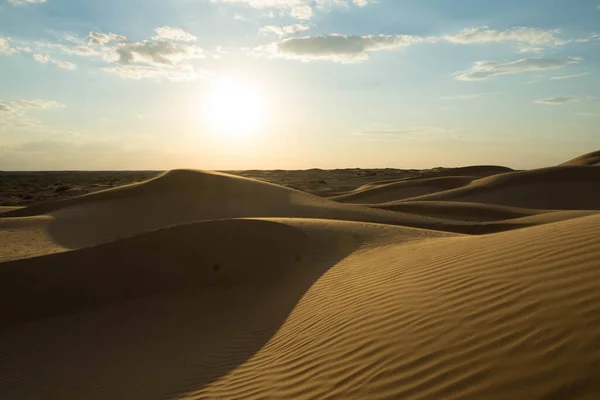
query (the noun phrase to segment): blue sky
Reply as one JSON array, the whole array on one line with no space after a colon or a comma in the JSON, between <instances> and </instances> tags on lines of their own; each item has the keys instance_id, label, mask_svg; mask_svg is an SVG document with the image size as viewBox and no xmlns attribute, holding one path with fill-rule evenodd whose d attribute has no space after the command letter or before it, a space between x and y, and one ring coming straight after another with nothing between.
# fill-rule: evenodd
<instances>
[{"instance_id":1,"label":"blue sky","mask_svg":"<svg viewBox=\"0 0 600 400\"><path fill-rule=\"evenodd\" d=\"M0 170L66 169L152 169L191 168L212 169L378 167L419 168L476 164L501 164L517 168L533 168L557 163L600 147L600 0L514 0L493 2L476 0L307 0L0 0Z\"/></svg>"}]
</instances>

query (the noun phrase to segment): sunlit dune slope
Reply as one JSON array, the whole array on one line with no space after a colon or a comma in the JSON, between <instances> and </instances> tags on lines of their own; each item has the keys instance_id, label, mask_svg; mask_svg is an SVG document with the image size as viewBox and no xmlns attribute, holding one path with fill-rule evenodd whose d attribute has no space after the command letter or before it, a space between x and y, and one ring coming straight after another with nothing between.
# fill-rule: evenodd
<instances>
[{"instance_id":1,"label":"sunlit dune slope","mask_svg":"<svg viewBox=\"0 0 600 400\"><path fill-rule=\"evenodd\" d=\"M188 398L445 398L499 399L510 398L594 398L600 394L600 372L596 367L600 361L600 249L597 245L600 217L594 216L566 222L482 237L461 237L379 246L357 251L333 267L314 284L270 342L245 364Z\"/></svg>"}]
</instances>

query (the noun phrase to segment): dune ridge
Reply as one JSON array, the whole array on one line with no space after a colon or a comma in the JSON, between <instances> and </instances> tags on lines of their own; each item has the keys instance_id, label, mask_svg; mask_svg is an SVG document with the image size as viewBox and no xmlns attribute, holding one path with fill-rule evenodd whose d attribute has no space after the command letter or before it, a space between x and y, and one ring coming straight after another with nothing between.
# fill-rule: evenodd
<instances>
[{"instance_id":1,"label":"dune ridge","mask_svg":"<svg viewBox=\"0 0 600 400\"><path fill-rule=\"evenodd\" d=\"M594 165L597 151L555 167L529 171L483 166L436 171L413 178L372 184L328 199L262 181L206 171L174 170L148 181L64 200L0 211L0 398L122 399L483 399L530 398L535 399L600 398L600 185L600 169Z\"/></svg>"}]
</instances>

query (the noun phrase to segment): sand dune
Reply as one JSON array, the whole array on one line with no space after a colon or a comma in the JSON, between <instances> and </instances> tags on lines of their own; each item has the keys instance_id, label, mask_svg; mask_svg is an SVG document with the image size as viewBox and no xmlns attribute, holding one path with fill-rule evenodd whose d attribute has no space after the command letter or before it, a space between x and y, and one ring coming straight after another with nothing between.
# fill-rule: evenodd
<instances>
[{"instance_id":1,"label":"sand dune","mask_svg":"<svg viewBox=\"0 0 600 400\"><path fill-rule=\"evenodd\" d=\"M474 166L440 169L426 170L421 172L416 176L399 179L381 180L366 184L358 188L357 190L361 190L387 184L410 180L423 179L428 179L459 176L464 177L480 178L514 171L513 169L505 167L480 165L481 166Z\"/></svg>"},{"instance_id":2,"label":"sand dune","mask_svg":"<svg viewBox=\"0 0 600 400\"><path fill-rule=\"evenodd\" d=\"M600 165L600 150L595 152L589 153L576 158L565 163L561 164L561 166L585 166Z\"/></svg>"},{"instance_id":3,"label":"sand dune","mask_svg":"<svg viewBox=\"0 0 600 400\"><path fill-rule=\"evenodd\" d=\"M228 218L253 217L290 217L334 219L385 223L414 226L441 226L447 221L338 203L302 192L269 183L221 173L186 170L175 170L149 181L64 200L35 205L3 213L4 218L29 218L49 215L45 229L52 239L65 248L74 249L102 243L166 227L198 221ZM3 225L0 219L0 233Z\"/></svg>"},{"instance_id":4,"label":"sand dune","mask_svg":"<svg viewBox=\"0 0 600 400\"><path fill-rule=\"evenodd\" d=\"M474 178L466 176L455 176L449 177L423 179L414 179L397 181L356 190L347 194L332 197L329 199L344 203L367 204L373 204L405 199L439 192L467 185L472 182Z\"/></svg>"},{"instance_id":5,"label":"sand dune","mask_svg":"<svg viewBox=\"0 0 600 400\"><path fill-rule=\"evenodd\" d=\"M477 180L466 186L456 189L413 198L409 201L452 201L488 203L516 207L566 210L571 209L600 209L600 168L593 166L562 166L529 171L506 173Z\"/></svg>"},{"instance_id":6,"label":"sand dune","mask_svg":"<svg viewBox=\"0 0 600 400\"><path fill-rule=\"evenodd\" d=\"M375 208L436 217L469 221L492 221L505 220L541 214L542 210L520 208L479 203L440 201L396 201L392 202L372 205Z\"/></svg>"},{"instance_id":7,"label":"sand dune","mask_svg":"<svg viewBox=\"0 0 600 400\"><path fill-rule=\"evenodd\" d=\"M0 399L521 399L600 399L600 189L600 169L587 163L487 176L438 176L376 184L339 197L338 202L261 181L212 172L175 170L146 182L46 204L0 210ZM431 193L408 199L408 193Z\"/></svg>"}]
</instances>

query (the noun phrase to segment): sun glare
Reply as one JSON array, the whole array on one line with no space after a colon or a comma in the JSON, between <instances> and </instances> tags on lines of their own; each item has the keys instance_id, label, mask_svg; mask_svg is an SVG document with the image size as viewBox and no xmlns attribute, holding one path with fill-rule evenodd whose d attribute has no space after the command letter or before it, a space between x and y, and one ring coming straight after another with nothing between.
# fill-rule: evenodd
<instances>
[{"instance_id":1,"label":"sun glare","mask_svg":"<svg viewBox=\"0 0 600 400\"><path fill-rule=\"evenodd\" d=\"M241 82L227 81L218 84L209 94L205 99L204 106L204 119L209 128L216 133L221 135L234 136L238 138L256 133L264 126L267 116L267 104L263 93L255 87Z\"/></svg>"}]
</instances>

